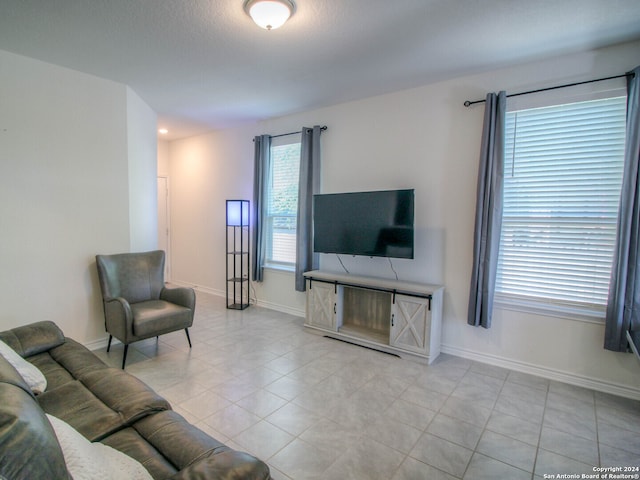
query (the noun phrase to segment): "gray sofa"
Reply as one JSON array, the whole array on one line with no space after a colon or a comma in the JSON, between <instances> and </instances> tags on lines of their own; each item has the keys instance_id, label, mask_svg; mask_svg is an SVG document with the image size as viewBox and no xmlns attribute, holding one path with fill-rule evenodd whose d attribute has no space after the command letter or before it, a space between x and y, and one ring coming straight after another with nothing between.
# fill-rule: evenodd
<instances>
[{"instance_id":1,"label":"gray sofa","mask_svg":"<svg viewBox=\"0 0 640 480\"><path fill-rule=\"evenodd\" d=\"M13 365L0 356L0 480L71 479L57 437L45 414L53 415L67 423L92 442L100 442L128 455L142 464L154 479L186 480L191 479L271 479L269 469L264 462L248 454L233 450L190 424L172 409L169 403L141 381L120 369L109 367L83 346L68 337L52 322L39 322L0 333L0 339L43 373L47 381L46 390L35 396Z\"/></svg>"}]
</instances>

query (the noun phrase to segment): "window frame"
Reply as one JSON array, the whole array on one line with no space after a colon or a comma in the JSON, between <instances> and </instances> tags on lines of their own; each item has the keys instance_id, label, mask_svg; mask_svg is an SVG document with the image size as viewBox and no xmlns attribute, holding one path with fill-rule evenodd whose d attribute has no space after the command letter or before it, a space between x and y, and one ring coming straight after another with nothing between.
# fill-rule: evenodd
<instances>
[{"instance_id":1,"label":"window frame","mask_svg":"<svg viewBox=\"0 0 640 480\"><path fill-rule=\"evenodd\" d=\"M499 309L537 315L547 316L590 323L603 324L607 306L600 306L579 302L559 301L537 297L521 296L517 294L500 292L496 289L494 297L494 306ZM544 95L533 95L529 98L517 98L509 99L507 106L507 113L524 110L580 102L619 97L627 97L626 87L621 86L597 90L593 87L584 88L579 92L569 96L560 92L554 92Z\"/></svg>"},{"instance_id":2,"label":"window frame","mask_svg":"<svg viewBox=\"0 0 640 480\"><path fill-rule=\"evenodd\" d=\"M298 199L296 199L296 215L274 215L270 210L270 203L271 187L273 183L274 168L275 164L273 154L273 149L279 147L291 145L296 145L301 146L301 141L299 137L291 136L284 136L272 139L270 155L271 155L270 170L268 174L269 179L268 183L269 187L265 193L265 203L267 206L265 213L264 224L265 234L264 238L266 243L264 263L263 267L267 269L277 270L291 272L295 272L295 257L293 262L280 261L272 258L273 256L274 233L273 224L274 218L287 216L295 218L297 223L297 205ZM299 168L300 156L298 156L298 168L297 172L299 173ZM296 242L297 240L297 226L296 228Z\"/></svg>"}]
</instances>

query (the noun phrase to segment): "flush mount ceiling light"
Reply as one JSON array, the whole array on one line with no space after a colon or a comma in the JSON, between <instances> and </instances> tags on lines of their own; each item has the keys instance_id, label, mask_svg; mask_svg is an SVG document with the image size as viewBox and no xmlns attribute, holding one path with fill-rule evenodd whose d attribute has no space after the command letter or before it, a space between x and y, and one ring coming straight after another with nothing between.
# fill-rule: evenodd
<instances>
[{"instance_id":1,"label":"flush mount ceiling light","mask_svg":"<svg viewBox=\"0 0 640 480\"><path fill-rule=\"evenodd\" d=\"M269 30L276 29L283 25L289 18L293 14L295 6L293 2L288 0L246 0L244 6L245 11L254 21L259 27Z\"/></svg>"}]
</instances>

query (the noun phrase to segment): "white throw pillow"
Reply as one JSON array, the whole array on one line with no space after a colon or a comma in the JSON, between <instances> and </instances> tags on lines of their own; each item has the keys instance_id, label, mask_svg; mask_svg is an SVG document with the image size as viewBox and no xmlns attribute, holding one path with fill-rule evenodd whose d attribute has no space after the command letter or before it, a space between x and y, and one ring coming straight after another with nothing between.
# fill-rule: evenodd
<instances>
[{"instance_id":1,"label":"white throw pillow","mask_svg":"<svg viewBox=\"0 0 640 480\"><path fill-rule=\"evenodd\" d=\"M33 393L40 394L46 390L47 382L45 377L37 367L24 359L16 352L4 342L0 340L0 354L18 371Z\"/></svg>"},{"instance_id":2,"label":"white throw pillow","mask_svg":"<svg viewBox=\"0 0 640 480\"><path fill-rule=\"evenodd\" d=\"M47 413L47 418L53 427L63 452L67 469L74 480L153 480L148 471L136 460L113 448L98 442L92 443L67 423Z\"/></svg>"}]
</instances>

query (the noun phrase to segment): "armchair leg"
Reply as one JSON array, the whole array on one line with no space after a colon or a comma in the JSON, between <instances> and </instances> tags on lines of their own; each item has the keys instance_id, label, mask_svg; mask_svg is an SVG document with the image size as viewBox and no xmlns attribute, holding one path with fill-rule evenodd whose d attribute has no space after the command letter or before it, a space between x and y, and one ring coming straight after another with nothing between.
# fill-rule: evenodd
<instances>
[{"instance_id":1,"label":"armchair leg","mask_svg":"<svg viewBox=\"0 0 640 480\"><path fill-rule=\"evenodd\" d=\"M122 366L123 371L125 367L125 365L126 359L128 351L129 344L125 344L124 347L123 357Z\"/></svg>"},{"instance_id":2,"label":"armchair leg","mask_svg":"<svg viewBox=\"0 0 640 480\"><path fill-rule=\"evenodd\" d=\"M185 330L187 338L189 345L190 348L192 348L192 346L188 330L188 328L185 328Z\"/></svg>"},{"instance_id":3,"label":"armchair leg","mask_svg":"<svg viewBox=\"0 0 640 480\"><path fill-rule=\"evenodd\" d=\"M107 349L107 354L110 350L111 342L113 337L111 336L113 335L109 335L109 337Z\"/></svg>"}]
</instances>

